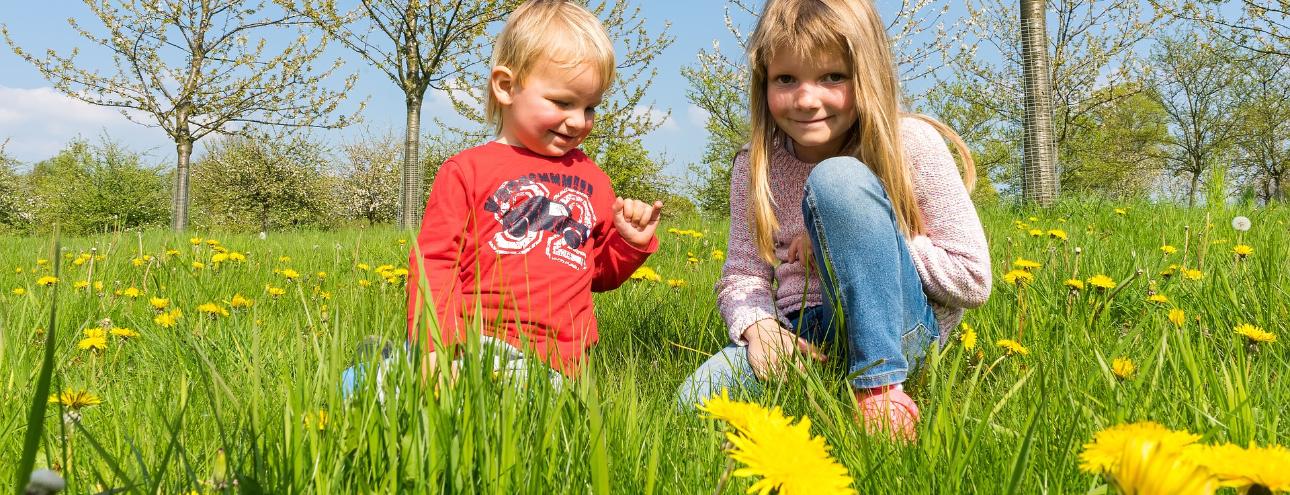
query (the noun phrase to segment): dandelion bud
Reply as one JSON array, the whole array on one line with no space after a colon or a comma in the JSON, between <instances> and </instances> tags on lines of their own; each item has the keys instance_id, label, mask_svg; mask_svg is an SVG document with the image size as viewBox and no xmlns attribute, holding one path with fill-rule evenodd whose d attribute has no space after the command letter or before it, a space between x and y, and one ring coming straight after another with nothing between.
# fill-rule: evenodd
<instances>
[{"instance_id":1,"label":"dandelion bud","mask_svg":"<svg viewBox=\"0 0 1290 495\"><path fill-rule=\"evenodd\" d=\"M1074 254L1077 255L1081 255L1082 253L1082 248L1077 246L1077 247L1074 248Z\"/></svg>"}]
</instances>

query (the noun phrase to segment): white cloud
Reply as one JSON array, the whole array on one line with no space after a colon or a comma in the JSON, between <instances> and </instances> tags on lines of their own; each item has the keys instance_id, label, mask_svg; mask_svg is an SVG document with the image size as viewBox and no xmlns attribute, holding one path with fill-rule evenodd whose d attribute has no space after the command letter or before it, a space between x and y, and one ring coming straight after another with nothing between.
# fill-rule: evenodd
<instances>
[{"instance_id":1,"label":"white cloud","mask_svg":"<svg viewBox=\"0 0 1290 495\"><path fill-rule=\"evenodd\" d=\"M131 122L114 109L89 104L64 95L51 87L19 88L0 86L0 143L7 139L6 153L23 162L34 162L51 157L77 136L94 141L104 133L128 148L142 152L164 146L162 153L174 147L162 131Z\"/></svg>"},{"instance_id":2,"label":"white cloud","mask_svg":"<svg viewBox=\"0 0 1290 495\"><path fill-rule=\"evenodd\" d=\"M693 125L700 128L706 128L707 123L710 116L710 113L704 109L691 103L686 109L688 118Z\"/></svg>"},{"instance_id":3,"label":"white cloud","mask_svg":"<svg viewBox=\"0 0 1290 495\"><path fill-rule=\"evenodd\" d=\"M651 106L636 106L632 111L632 116L640 116L647 115L650 121L659 124L658 130L669 131L679 130L680 128L676 122L669 113L655 108Z\"/></svg>"}]
</instances>

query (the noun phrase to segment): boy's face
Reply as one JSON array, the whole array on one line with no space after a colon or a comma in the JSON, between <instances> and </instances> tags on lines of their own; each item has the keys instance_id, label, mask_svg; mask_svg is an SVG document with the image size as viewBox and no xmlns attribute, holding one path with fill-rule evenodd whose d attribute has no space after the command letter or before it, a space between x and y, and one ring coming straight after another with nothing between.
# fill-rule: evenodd
<instances>
[{"instance_id":1,"label":"boy's face","mask_svg":"<svg viewBox=\"0 0 1290 495\"><path fill-rule=\"evenodd\" d=\"M502 107L501 115L502 123L498 142L521 147L545 156L561 156L579 146L592 129L595 108L600 102L603 94L597 72L591 64L585 63L570 68L552 64L541 65L527 75L522 86L516 84L511 72L504 67L494 67L491 88Z\"/></svg>"}]
</instances>

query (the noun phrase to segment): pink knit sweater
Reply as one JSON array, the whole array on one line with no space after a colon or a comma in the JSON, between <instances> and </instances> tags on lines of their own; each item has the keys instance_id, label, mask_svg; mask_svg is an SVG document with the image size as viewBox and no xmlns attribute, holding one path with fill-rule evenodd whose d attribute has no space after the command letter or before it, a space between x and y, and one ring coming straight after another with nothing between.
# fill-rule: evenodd
<instances>
[{"instance_id":1,"label":"pink knit sweater","mask_svg":"<svg viewBox=\"0 0 1290 495\"><path fill-rule=\"evenodd\" d=\"M901 137L912 176L917 203L925 226L925 233L909 240L909 249L940 326L942 336L948 336L961 319L964 309L983 305L991 291L991 267L986 239L978 216L947 146L936 130L924 122L906 117L901 123ZM804 267L799 263L767 264L759 255L749 227L748 198L748 153L740 152L735 160L731 176L731 216L727 259L716 287L719 307L732 340L739 345L747 345L741 336L745 329L762 319L776 319L787 325L784 315L803 307L823 304L821 282L816 272L810 274L809 287ZM776 259L785 260L790 242L805 231L801 208L806 179L815 164L799 161L789 150L779 149L772 154L770 171L771 189L776 205L774 210L781 227L774 236Z\"/></svg>"}]
</instances>

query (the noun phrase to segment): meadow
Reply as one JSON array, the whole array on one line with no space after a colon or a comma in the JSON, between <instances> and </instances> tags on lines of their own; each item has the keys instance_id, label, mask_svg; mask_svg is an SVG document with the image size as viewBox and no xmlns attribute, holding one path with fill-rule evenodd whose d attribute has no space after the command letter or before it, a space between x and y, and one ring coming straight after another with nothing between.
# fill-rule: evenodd
<instances>
[{"instance_id":1,"label":"meadow","mask_svg":"<svg viewBox=\"0 0 1290 495\"><path fill-rule=\"evenodd\" d=\"M728 340L712 293L725 247L726 219L665 218L659 251L647 263L658 279L643 276L596 298L602 337L585 376L559 389L538 378L518 384L496 378L475 359L467 359L455 383L426 384L410 366L393 366L382 384L369 380L351 401L340 397L340 372L353 362L356 344L370 334L401 342L405 326L406 255L413 234L386 228L238 235L203 232L134 231L61 239L62 252L52 253L53 237L0 238L0 482L15 483L33 401L48 403L35 466L61 470L72 494L121 490L151 493L742 493L758 480L727 455L726 423L675 405L676 388L687 374ZM993 258L994 290L988 304L971 312L945 346L931 352L922 372L907 385L923 411L918 440L910 445L863 433L836 367L811 364L748 400L808 419L810 432L823 438L859 493L1093 493L1108 490L1104 478L1080 470L1082 447L1107 427L1146 420L1194 433L1205 443L1268 446L1290 444L1287 327L1290 311L1290 210L1067 203L1044 211L994 207L982 209ZM37 393L37 379L52 336L54 402ZM1250 218L1248 232L1233 228L1236 215ZM49 326L55 294L56 324Z\"/></svg>"}]
</instances>

